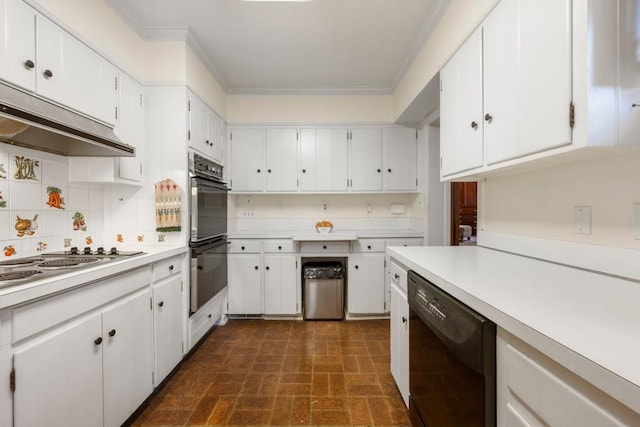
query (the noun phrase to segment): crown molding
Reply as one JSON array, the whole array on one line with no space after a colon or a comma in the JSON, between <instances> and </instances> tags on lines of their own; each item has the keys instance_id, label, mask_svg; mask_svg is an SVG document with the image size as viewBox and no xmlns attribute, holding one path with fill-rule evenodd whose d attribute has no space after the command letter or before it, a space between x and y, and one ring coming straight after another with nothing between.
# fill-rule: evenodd
<instances>
[{"instance_id":1,"label":"crown molding","mask_svg":"<svg viewBox=\"0 0 640 427\"><path fill-rule=\"evenodd\" d=\"M145 27L139 19L131 10L122 0L104 0L107 5L111 7L132 30L143 39L146 39L145 31Z\"/></svg>"},{"instance_id":2,"label":"crown molding","mask_svg":"<svg viewBox=\"0 0 640 427\"><path fill-rule=\"evenodd\" d=\"M333 88L329 87L232 87L227 90L228 95L320 95L324 96L331 95L389 95L393 94L390 88L380 87L337 87Z\"/></svg>"}]
</instances>

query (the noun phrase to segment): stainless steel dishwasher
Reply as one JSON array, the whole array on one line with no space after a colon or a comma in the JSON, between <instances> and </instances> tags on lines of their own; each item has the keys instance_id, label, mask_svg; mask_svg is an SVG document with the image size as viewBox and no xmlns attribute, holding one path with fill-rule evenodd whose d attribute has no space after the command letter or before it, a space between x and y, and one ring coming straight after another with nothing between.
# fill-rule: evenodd
<instances>
[{"instance_id":1,"label":"stainless steel dishwasher","mask_svg":"<svg viewBox=\"0 0 640 427\"><path fill-rule=\"evenodd\" d=\"M410 391L409 414L413 426L445 427L496 427L496 386L495 382L496 362L496 325L492 322L414 272L409 270L408 277L409 327L409 367L410 371L409 386Z\"/></svg>"},{"instance_id":2,"label":"stainless steel dishwasher","mask_svg":"<svg viewBox=\"0 0 640 427\"><path fill-rule=\"evenodd\" d=\"M313 320L340 320L344 318L344 268L341 263L333 262L315 262L303 264L304 294L304 319Z\"/></svg>"}]
</instances>

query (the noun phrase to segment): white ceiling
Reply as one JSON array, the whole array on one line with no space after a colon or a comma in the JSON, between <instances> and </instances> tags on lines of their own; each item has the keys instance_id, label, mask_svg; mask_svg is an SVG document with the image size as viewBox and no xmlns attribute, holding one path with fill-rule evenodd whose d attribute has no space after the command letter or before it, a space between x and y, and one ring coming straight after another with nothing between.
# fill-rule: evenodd
<instances>
[{"instance_id":1,"label":"white ceiling","mask_svg":"<svg viewBox=\"0 0 640 427\"><path fill-rule=\"evenodd\" d=\"M315 0L303 3L281 2L248 2L237 0L105 0L140 34L147 39L162 38L180 38L189 40L228 93L391 93L439 19L450 0Z\"/></svg>"}]
</instances>

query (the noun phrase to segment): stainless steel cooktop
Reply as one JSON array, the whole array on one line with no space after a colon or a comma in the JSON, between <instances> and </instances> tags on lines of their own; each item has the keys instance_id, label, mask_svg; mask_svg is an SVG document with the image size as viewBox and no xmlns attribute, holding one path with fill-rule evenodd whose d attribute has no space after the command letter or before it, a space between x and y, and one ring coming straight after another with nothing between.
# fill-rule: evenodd
<instances>
[{"instance_id":1,"label":"stainless steel cooktop","mask_svg":"<svg viewBox=\"0 0 640 427\"><path fill-rule=\"evenodd\" d=\"M0 289L62 274L96 265L143 254L143 251L121 251L115 247L106 250L101 247L94 249L87 247L82 250L74 247L68 251L45 253L34 257L11 259L0 261Z\"/></svg>"}]
</instances>

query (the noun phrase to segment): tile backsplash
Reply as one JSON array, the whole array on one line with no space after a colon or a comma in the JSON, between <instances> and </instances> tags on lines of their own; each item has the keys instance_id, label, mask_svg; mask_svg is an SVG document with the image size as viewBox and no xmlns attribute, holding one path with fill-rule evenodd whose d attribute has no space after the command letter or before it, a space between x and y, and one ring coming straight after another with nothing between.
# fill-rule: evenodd
<instances>
[{"instance_id":1,"label":"tile backsplash","mask_svg":"<svg viewBox=\"0 0 640 427\"><path fill-rule=\"evenodd\" d=\"M68 163L67 158L46 153L2 145L0 149L0 248L2 252L0 259L10 256L22 257L36 255L43 252L61 250L66 246L98 246L102 244L104 232L104 190L101 185L67 182Z\"/></svg>"}]
</instances>

